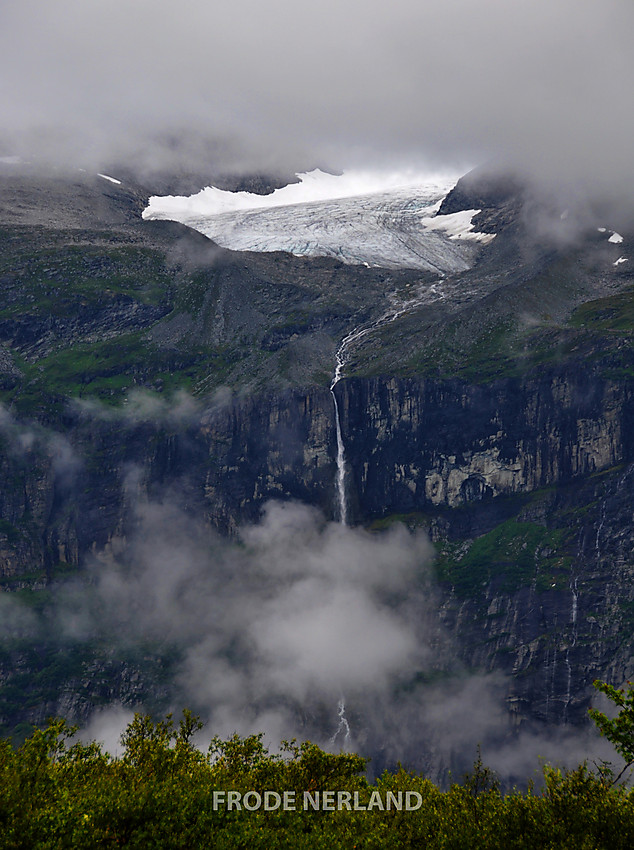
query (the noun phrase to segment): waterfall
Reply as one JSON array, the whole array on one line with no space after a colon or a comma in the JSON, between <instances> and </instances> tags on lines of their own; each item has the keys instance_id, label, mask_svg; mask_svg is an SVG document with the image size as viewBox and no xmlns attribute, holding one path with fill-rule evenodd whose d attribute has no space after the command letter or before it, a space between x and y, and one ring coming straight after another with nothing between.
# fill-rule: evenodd
<instances>
[{"instance_id":1,"label":"waterfall","mask_svg":"<svg viewBox=\"0 0 634 850\"><path fill-rule=\"evenodd\" d=\"M421 305L444 299L445 295L439 287L439 283L434 283L429 288L412 299L399 303L398 294L392 293L388 296L393 304L393 308L383 314L376 320L353 330L343 338L336 352L334 374L329 388L332 396L335 418L337 448L335 488L336 492L336 515L341 525L348 525L348 508L345 448L340 409L334 388L343 377L343 369L348 360L350 348L374 330L391 323L407 312Z\"/></svg>"},{"instance_id":2,"label":"waterfall","mask_svg":"<svg viewBox=\"0 0 634 850\"><path fill-rule=\"evenodd\" d=\"M341 750L348 751L351 740L351 733L350 726L345 714L345 701L343 697L340 697L338 704L338 713L339 723L336 731L330 740L330 746L334 748L337 738L343 733L343 741L341 746Z\"/></svg>"},{"instance_id":3,"label":"waterfall","mask_svg":"<svg viewBox=\"0 0 634 850\"><path fill-rule=\"evenodd\" d=\"M348 352L351 345L359 340L386 320L384 315L378 320L371 324L354 330L344 337L336 353L335 369L330 389L333 400L335 419L337 446L337 472L335 481L337 504L337 514L339 522L344 525L348 525L348 503L347 499L345 449L341 421L341 414L338 401L335 392L335 387L342 377L343 368L348 358Z\"/></svg>"},{"instance_id":4,"label":"waterfall","mask_svg":"<svg viewBox=\"0 0 634 850\"><path fill-rule=\"evenodd\" d=\"M345 450L342 435L339 407L337 399L332 384L331 389L335 411L337 447L337 463L336 486L339 522L344 525L348 525L346 487L345 474Z\"/></svg>"},{"instance_id":5,"label":"waterfall","mask_svg":"<svg viewBox=\"0 0 634 850\"><path fill-rule=\"evenodd\" d=\"M341 378L341 374L345 360L346 343L349 337L345 337L336 353L336 367L330 389L333 400L335 417L337 448L337 470L335 482L339 522L343 525L348 525L345 459L345 449L342 432L340 411L338 401L334 389Z\"/></svg>"},{"instance_id":6,"label":"waterfall","mask_svg":"<svg viewBox=\"0 0 634 850\"><path fill-rule=\"evenodd\" d=\"M348 526L348 504L345 447L343 435L341 412L335 391L336 386L343 376L343 369L348 360L350 347L376 329L392 322L408 311L424 304L444 299L445 295L439 287L439 283L435 283L426 291L407 301L399 303L397 294L393 293L389 296L393 303L393 308L382 315L376 320L353 330L343 338L336 352L335 367L332 381L329 388L333 401L337 446L335 488L336 494L336 517L341 525ZM345 700L343 696L338 701L337 713L339 721L337 729L329 743L333 748L338 737L343 734L342 750L349 749L351 737L350 726L345 713Z\"/></svg>"}]
</instances>

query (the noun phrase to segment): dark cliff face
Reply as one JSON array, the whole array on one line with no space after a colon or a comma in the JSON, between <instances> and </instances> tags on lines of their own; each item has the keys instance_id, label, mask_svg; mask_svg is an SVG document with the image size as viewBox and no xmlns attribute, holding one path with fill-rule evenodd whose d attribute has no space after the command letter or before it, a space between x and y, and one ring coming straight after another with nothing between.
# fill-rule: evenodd
<instances>
[{"instance_id":1,"label":"dark cliff face","mask_svg":"<svg viewBox=\"0 0 634 850\"><path fill-rule=\"evenodd\" d=\"M437 548L437 576L444 593L443 621L457 638L462 659L470 669L501 671L507 676L507 706L520 725L531 718L553 723L583 723L596 677L622 682L634 673L632 608L634 604L631 507L634 482L633 450L634 416L631 382L604 380L583 363L574 368L552 370L532 378L475 386L456 381L349 380L338 386L350 472L350 489L358 517L410 514L402 519L428 527Z\"/></svg>"},{"instance_id":2,"label":"dark cliff face","mask_svg":"<svg viewBox=\"0 0 634 850\"><path fill-rule=\"evenodd\" d=\"M532 718L555 722L579 722L585 716L592 678L630 675L632 661L628 636L634 627L630 511L633 416L631 384L597 377L588 366L581 366L477 387L460 381L349 379L336 385L346 452L348 495L355 520L380 526L397 514L407 523L427 527L437 548L436 572L443 599L439 617L456 639L463 663L470 669L506 673L507 705L519 723ZM333 402L328 390L296 391L255 398L226 400L180 424L101 420L83 411L67 418L65 461L56 439L39 436L39 468L31 445L27 459L5 453L4 517L14 517L15 526L4 528L4 577L11 587L23 586L20 573L32 573L34 563L48 577L134 535L136 518L132 506L139 493L159 501L168 493L186 512L231 536L242 523L257 520L266 501L294 499L319 506L327 516L333 516L336 444ZM28 537L25 515L38 530Z\"/></svg>"},{"instance_id":3,"label":"dark cliff face","mask_svg":"<svg viewBox=\"0 0 634 850\"><path fill-rule=\"evenodd\" d=\"M631 389L629 384L609 382L581 366L574 370L554 371L529 379L512 379L479 386L458 381L368 380L351 379L340 387L347 451L354 468L354 488L361 516L380 516L386 513L420 510L428 506L456 507L469 502L531 491L593 473L620 463L630 454Z\"/></svg>"},{"instance_id":4,"label":"dark cliff face","mask_svg":"<svg viewBox=\"0 0 634 850\"><path fill-rule=\"evenodd\" d=\"M631 463L561 487L536 492L520 506L510 510L511 517L478 540L497 539L498 554L488 553L493 569L468 572L453 564L448 571L441 555L439 569L449 590L444 609L445 621L459 636L464 660L477 668L503 671L508 677L507 702L519 725L532 717L551 723L583 723L592 694L592 682L596 678L622 682L631 679L633 671L634 608L631 509L634 468ZM456 530L443 516L441 549ZM472 521L477 534L481 534L488 515L480 510ZM501 528L514 535L515 543L509 539L500 546ZM477 540L464 559L472 569L475 559L469 559ZM458 531L459 546L464 546L463 530Z\"/></svg>"},{"instance_id":5,"label":"dark cliff face","mask_svg":"<svg viewBox=\"0 0 634 850\"><path fill-rule=\"evenodd\" d=\"M138 504L175 504L185 517L234 539L270 500L298 500L334 517L337 444L331 381L337 347L346 333L375 321L397 299L432 286L417 272L348 267L331 260L226 253L181 226L141 222L142 192L103 188L97 179L82 178L79 188L59 180L41 188L55 202L47 209L30 183L13 182L4 219L3 308L0 312L0 582L36 609L47 606L62 578L81 576L134 540L143 517ZM513 180L484 185L460 183L442 212L483 207L477 225L499 233L473 269L443 281L445 298L427 300L359 340L336 389L345 446L350 513L354 522L380 532L396 520L428 530L436 548L435 575L439 590L438 623L453 637L460 661L467 670L503 673L505 704L516 722L581 723L596 675L619 684L632 674L634 611L631 504L634 454L632 279L626 263L615 264L623 248L596 231L583 244L542 245L521 216L523 197ZM64 710L85 718L95 705L118 698L132 704L165 693L166 668L177 661L160 645L118 654L102 641L58 642L54 624L34 640L9 621L0 654L0 722L7 730ZM21 219L10 218L18 199Z\"/></svg>"},{"instance_id":6,"label":"dark cliff face","mask_svg":"<svg viewBox=\"0 0 634 850\"><path fill-rule=\"evenodd\" d=\"M553 371L531 379L514 379L478 386L455 380L345 379L336 386L346 453L348 494L358 521L365 522L392 514L448 508L520 495L583 478L632 460L632 392L630 382L611 381L580 365L574 370ZM328 516L334 503L336 441L332 398L328 390L314 389L305 393L299 390L243 399L227 399L181 425L137 423L122 417L109 422L82 411L68 419L66 437L77 456L73 482L60 484L54 470L43 476L46 504L77 500L77 482L82 482L81 511L90 513L92 499L115 529L121 525L123 481L131 466L139 466L144 487L155 490L177 484L187 490L215 527L225 531L257 518L262 505L271 498L296 499L318 505ZM81 551L103 544L107 521L79 522L78 537L86 538Z\"/></svg>"}]
</instances>

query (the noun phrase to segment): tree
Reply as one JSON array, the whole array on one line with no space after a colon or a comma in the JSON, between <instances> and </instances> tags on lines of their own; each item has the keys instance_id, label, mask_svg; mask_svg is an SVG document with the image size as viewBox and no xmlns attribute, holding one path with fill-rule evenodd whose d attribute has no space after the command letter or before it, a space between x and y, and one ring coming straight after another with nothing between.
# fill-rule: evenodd
<instances>
[{"instance_id":1,"label":"tree","mask_svg":"<svg viewBox=\"0 0 634 850\"><path fill-rule=\"evenodd\" d=\"M634 764L634 689L631 682L628 682L628 689L619 689L599 680L594 680L594 687L599 691L605 694L620 710L614 718L610 718L605 714L596 709L589 709L589 715L597 726L601 734L607 738L626 762L623 768L611 784L615 784L625 772L629 768Z\"/></svg>"}]
</instances>

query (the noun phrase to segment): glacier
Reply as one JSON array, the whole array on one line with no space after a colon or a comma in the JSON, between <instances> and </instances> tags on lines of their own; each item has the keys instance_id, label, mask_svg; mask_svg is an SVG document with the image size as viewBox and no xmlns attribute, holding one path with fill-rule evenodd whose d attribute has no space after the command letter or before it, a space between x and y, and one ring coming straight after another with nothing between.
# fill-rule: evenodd
<instances>
[{"instance_id":1,"label":"glacier","mask_svg":"<svg viewBox=\"0 0 634 850\"><path fill-rule=\"evenodd\" d=\"M436 215L442 201L458 179L456 175L424 175L389 173L355 172L333 175L317 170L297 174L299 182L290 184L267 195L225 191L211 186L192 196L152 196L143 214L144 219L178 221L202 233L222 247L238 251L268 252L283 251L300 256L330 256L347 263L388 268L414 268L443 275L463 271L472 265L480 243L491 241L493 234L482 234L472 230L472 218L480 210L470 210L443 216Z\"/></svg>"}]
</instances>

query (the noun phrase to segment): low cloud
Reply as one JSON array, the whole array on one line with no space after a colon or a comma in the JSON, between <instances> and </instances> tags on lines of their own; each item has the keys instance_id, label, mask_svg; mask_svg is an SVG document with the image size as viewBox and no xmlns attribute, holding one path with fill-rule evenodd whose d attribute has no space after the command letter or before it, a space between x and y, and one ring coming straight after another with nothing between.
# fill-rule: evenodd
<instances>
[{"instance_id":1,"label":"low cloud","mask_svg":"<svg viewBox=\"0 0 634 850\"><path fill-rule=\"evenodd\" d=\"M341 695L354 699L367 691L386 694L429 661L430 645L426 637L429 601L421 590L429 584L430 543L423 535L411 535L401 526L379 536L327 522L316 510L298 504L269 504L260 523L243 530L239 546L221 541L170 503L138 502L136 508L136 529L132 541L117 541L93 564L89 605L76 603L85 586L72 583L60 597L60 626L71 638L105 630L112 640L147 640L178 646L184 655L175 687L180 699L209 715L215 731L261 731L263 721L286 733L300 733L300 714L312 705L329 704L334 710Z\"/></svg>"},{"instance_id":2,"label":"low cloud","mask_svg":"<svg viewBox=\"0 0 634 850\"><path fill-rule=\"evenodd\" d=\"M122 404L115 406L104 404L97 399L77 398L70 402L71 409L86 419L93 419L110 422L119 422L131 425L150 423L156 426L165 425L176 427L196 424L230 405L232 400L232 390L227 387L220 387L204 400L204 407L201 401L185 390L180 389L171 394L160 394L144 389L132 389Z\"/></svg>"},{"instance_id":3,"label":"low cloud","mask_svg":"<svg viewBox=\"0 0 634 850\"><path fill-rule=\"evenodd\" d=\"M0 619L4 640L60 641L60 647L107 646L107 655L89 665L106 677L118 668L135 685L130 693L111 691L115 702L90 712L82 737L103 740L111 753L132 712L158 706L178 713L186 705L202 716L208 736L264 732L266 743L275 748L283 738L309 739L334 750L353 749L373 759L369 770L375 774L399 761L443 783L469 769L481 744L484 761L512 782L523 782L539 769L539 757L573 766L585 758L612 758L611 750L589 729L525 727L518 733L505 701L509 682L500 674L469 672L458 662L455 643L439 622L439 598L433 579L433 550L426 536L398 526L379 534L326 521L319 511L298 503L268 503L260 522L242 528L238 541L228 542L181 508L174 493L159 501L147 499L130 473L127 492L130 513L126 537L114 537L80 575L51 587L51 604L40 615L11 594L0 594ZM134 659L117 668L117 658L139 659L139 653L152 659L169 659L167 680L150 682L151 673L135 672ZM341 724L341 703L348 728Z\"/></svg>"},{"instance_id":4,"label":"low cloud","mask_svg":"<svg viewBox=\"0 0 634 850\"><path fill-rule=\"evenodd\" d=\"M4 405L0 402L0 436L7 441L14 456L26 460L31 456L39 456L48 459L59 484L69 487L81 469L83 462L65 435L47 428L35 421L26 422L19 419Z\"/></svg>"},{"instance_id":5,"label":"low cloud","mask_svg":"<svg viewBox=\"0 0 634 850\"><path fill-rule=\"evenodd\" d=\"M394 161L467 166L493 157L513 162L548 181L565 179L585 191L616 191L633 176L634 117L628 107L634 60L629 39L634 13L630 0L532 0L448 0L367 6L354 0L296 5L284 0L263 4L248 0L210 4L192 0L160 8L146 0L58 0L44 5L33 0L6 0L2 13L0 67L8 83L1 97L6 154L37 149L41 156L57 152L70 165L114 159L174 170L222 164L234 170L278 167L286 170L326 162L348 168L353 163Z\"/></svg>"},{"instance_id":6,"label":"low cloud","mask_svg":"<svg viewBox=\"0 0 634 850\"><path fill-rule=\"evenodd\" d=\"M128 706L115 704L98 709L91 715L89 723L80 731L79 738L85 743L96 741L100 742L104 750L114 757L123 755L123 747L121 743L121 736L134 717L134 711Z\"/></svg>"}]
</instances>

